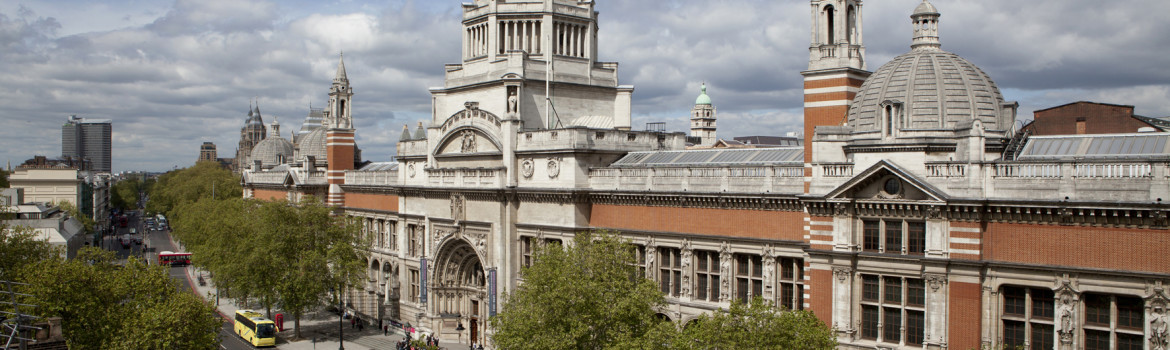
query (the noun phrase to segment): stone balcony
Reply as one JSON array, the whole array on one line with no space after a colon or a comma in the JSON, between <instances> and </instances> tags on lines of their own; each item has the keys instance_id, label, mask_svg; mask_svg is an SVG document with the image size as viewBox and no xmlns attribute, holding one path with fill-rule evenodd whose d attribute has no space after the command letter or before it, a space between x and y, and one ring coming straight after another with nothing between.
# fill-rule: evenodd
<instances>
[{"instance_id":1,"label":"stone balcony","mask_svg":"<svg viewBox=\"0 0 1170 350\"><path fill-rule=\"evenodd\" d=\"M803 190L803 167L725 167L723 168L596 168L589 171L590 186L592 190L671 192L730 193L768 193L801 194Z\"/></svg>"}]
</instances>

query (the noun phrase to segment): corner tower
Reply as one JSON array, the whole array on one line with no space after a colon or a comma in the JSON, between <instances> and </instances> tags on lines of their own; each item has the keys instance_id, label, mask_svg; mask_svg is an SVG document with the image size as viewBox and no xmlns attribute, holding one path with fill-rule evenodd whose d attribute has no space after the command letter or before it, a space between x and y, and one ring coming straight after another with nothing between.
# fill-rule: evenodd
<instances>
[{"instance_id":1,"label":"corner tower","mask_svg":"<svg viewBox=\"0 0 1170 350\"><path fill-rule=\"evenodd\" d=\"M328 190L326 205L339 206L344 205L344 193L341 188L345 181L345 172L354 169L355 161L355 131L353 127L351 112L351 99L353 95L346 73L342 55L339 59L338 68L330 89L329 98L329 105L325 113L327 172Z\"/></svg>"},{"instance_id":2,"label":"corner tower","mask_svg":"<svg viewBox=\"0 0 1170 350\"><path fill-rule=\"evenodd\" d=\"M806 180L811 173L812 149L812 140L817 126L840 125L844 123L850 105L862 83L872 74L865 70L865 51L862 41L862 0L811 0L811 32L810 55L808 70L803 72L804 80L804 133Z\"/></svg>"}]
</instances>

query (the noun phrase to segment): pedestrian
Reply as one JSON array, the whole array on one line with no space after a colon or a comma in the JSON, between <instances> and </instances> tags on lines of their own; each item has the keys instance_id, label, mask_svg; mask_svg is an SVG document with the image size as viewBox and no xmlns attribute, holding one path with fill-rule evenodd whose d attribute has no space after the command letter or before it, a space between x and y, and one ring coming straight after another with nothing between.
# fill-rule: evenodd
<instances>
[{"instance_id":1,"label":"pedestrian","mask_svg":"<svg viewBox=\"0 0 1170 350\"><path fill-rule=\"evenodd\" d=\"M384 332L384 336L388 336L388 331L389 327L388 325L384 325L383 328Z\"/></svg>"},{"instance_id":2,"label":"pedestrian","mask_svg":"<svg viewBox=\"0 0 1170 350\"><path fill-rule=\"evenodd\" d=\"M356 328L356 317L352 317L351 319L350 317L351 325L351 329L352 329Z\"/></svg>"}]
</instances>

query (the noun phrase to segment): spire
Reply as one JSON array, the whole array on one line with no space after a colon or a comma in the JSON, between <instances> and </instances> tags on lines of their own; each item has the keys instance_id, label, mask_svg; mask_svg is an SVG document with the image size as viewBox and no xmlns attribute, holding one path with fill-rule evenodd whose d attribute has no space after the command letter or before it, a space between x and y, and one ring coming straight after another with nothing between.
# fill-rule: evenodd
<instances>
[{"instance_id":1,"label":"spire","mask_svg":"<svg viewBox=\"0 0 1170 350\"><path fill-rule=\"evenodd\" d=\"M272 136L280 137L279 129L280 125L277 119L278 118L274 116L270 131Z\"/></svg>"},{"instance_id":2,"label":"spire","mask_svg":"<svg viewBox=\"0 0 1170 350\"><path fill-rule=\"evenodd\" d=\"M334 80L333 78L333 83L338 84L348 84L348 80L344 64L343 51L339 56L339 62L336 74Z\"/></svg>"},{"instance_id":3,"label":"spire","mask_svg":"<svg viewBox=\"0 0 1170 350\"><path fill-rule=\"evenodd\" d=\"M253 102L250 98L249 103L249 110L247 116L248 114L249 119L250 119L254 116L253 109Z\"/></svg>"},{"instance_id":4,"label":"spire","mask_svg":"<svg viewBox=\"0 0 1170 350\"><path fill-rule=\"evenodd\" d=\"M912 42L912 50L936 51L941 50L941 44L938 32L938 20L941 15L935 7L927 0L923 0L915 9L911 16L914 30L914 36Z\"/></svg>"},{"instance_id":5,"label":"spire","mask_svg":"<svg viewBox=\"0 0 1170 350\"><path fill-rule=\"evenodd\" d=\"M258 118L262 118L260 113L258 99L257 99L255 104L254 111L256 117Z\"/></svg>"},{"instance_id":6,"label":"spire","mask_svg":"<svg viewBox=\"0 0 1170 350\"><path fill-rule=\"evenodd\" d=\"M412 140L408 124L404 124L403 130L401 135L400 138L399 142L408 141Z\"/></svg>"},{"instance_id":7,"label":"spire","mask_svg":"<svg viewBox=\"0 0 1170 350\"><path fill-rule=\"evenodd\" d=\"M422 140L427 138L425 130L423 126L423 122L419 121L417 130L415 134L414 140Z\"/></svg>"}]
</instances>

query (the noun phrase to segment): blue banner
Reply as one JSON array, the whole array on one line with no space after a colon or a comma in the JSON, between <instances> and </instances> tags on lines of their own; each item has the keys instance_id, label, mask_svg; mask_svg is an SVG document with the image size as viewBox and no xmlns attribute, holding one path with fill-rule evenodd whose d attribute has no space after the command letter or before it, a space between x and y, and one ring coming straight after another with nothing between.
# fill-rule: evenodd
<instances>
[{"instance_id":1,"label":"blue banner","mask_svg":"<svg viewBox=\"0 0 1170 350\"><path fill-rule=\"evenodd\" d=\"M420 261L420 281L419 287L420 303L424 305L423 309L426 310L425 305L427 302L427 261L424 256Z\"/></svg>"},{"instance_id":2,"label":"blue banner","mask_svg":"<svg viewBox=\"0 0 1170 350\"><path fill-rule=\"evenodd\" d=\"M496 286L497 282L497 268L491 268L488 272L488 297L489 317L493 317L496 316L497 304L497 290Z\"/></svg>"}]
</instances>

